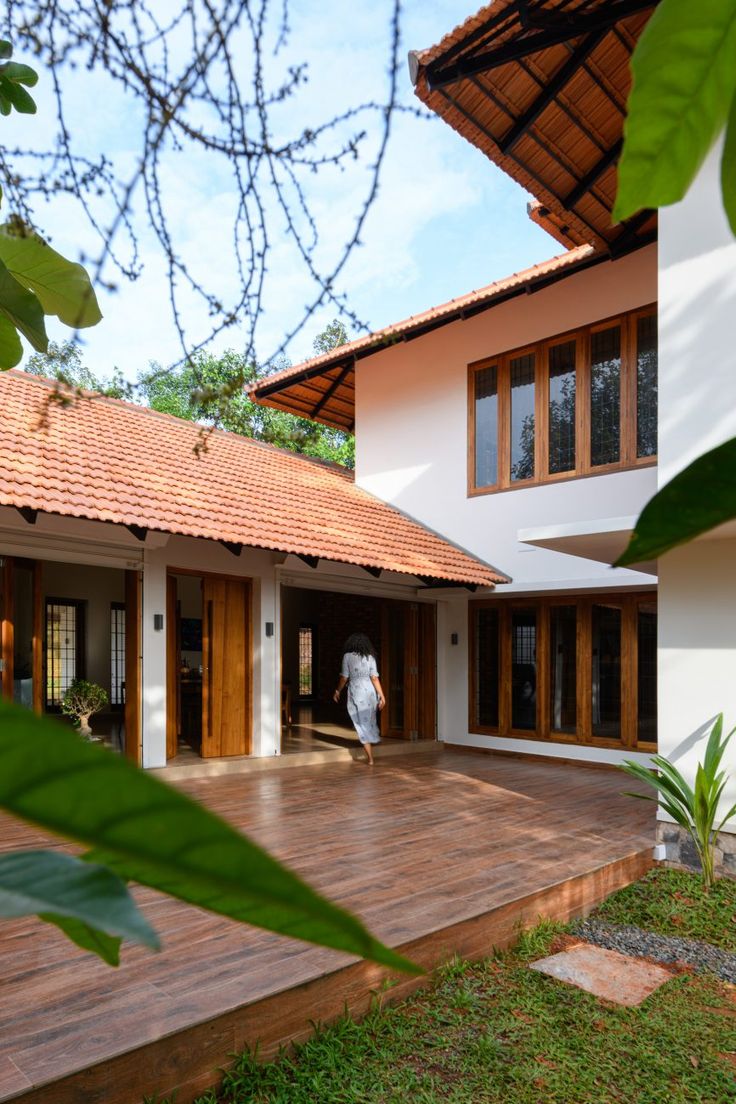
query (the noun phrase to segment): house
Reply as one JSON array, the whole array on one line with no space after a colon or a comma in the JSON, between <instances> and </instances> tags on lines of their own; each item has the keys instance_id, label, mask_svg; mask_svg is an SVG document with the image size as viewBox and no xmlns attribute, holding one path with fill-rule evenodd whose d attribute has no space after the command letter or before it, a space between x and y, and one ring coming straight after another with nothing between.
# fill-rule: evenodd
<instances>
[{"instance_id":1,"label":"house","mask_svg":"<svg viewBox=\"0 0 736 1104\"><path fill-rule=\"evenodd\" d=\"M642 508L655 491L702 452L736 435L736 383L733 316L736 303L736 247L721 207L718 156L709 157L687 199L659 213L643 211L620 226L611 223L632 51L656 4L650 0L618 0L580 4L494 0L429 49L408 56L418 99L532 194L528 214L567 250L560 256L274 376L253 389L259 401L340 427L356 427L356 483L507 572L512 581L485 595L456 596L443 620L451 640L441 736L472 747L610 763L660 750L692 778L711 720L721 710L736 723L736 543L736 524L726 525L638 570L612 569ZM659 812L660 857L688 860L686 834ZM724 813L736 800L736 747L730 747L726 764L734 774L721 805ZM736 834L722 836L725 867L736 872Z\"/></svg>"},{"instance_id":2,"label":"house","mask_svg":"<svg viewBox=\"0 0 736 1104\"><path fill-rule=\"evenodd\" d=\"M219 432L203 440L198 427L97 396L62 411L52 405L38 434L27 414L28 403L49 386L14 372L0 378L0 393L12 427L0 457L0 555L4 556L3 689L39 708L54 708L65 679L104 653L115 705L125 698L125 745L149 767L185 756L275 755L287 749L289 708L303 700L336 722L328 704L342 637L359 624L377 637L389 706L381 722L385 736L432 739L489 750L610 764L660 751L692 774L710 718L721 709L735 721L733 601L736 528L730 526L635 570L612 568L643 506L659 487L703 450L736 435L736 376L732 368L736 249L720 208L717 159L707 162L687 200L657 215L646 210L618 227L611 220L632 50L655 5L653 0L618 0L580 4L494 0L430 49L410 55L410 73L420 100L521 184L532 197L528 212L558 243L552 259L285 370L253 386L256 401L356 433L356 480L327 466ZM662 818L658 828L669 859L685 855L679 830ZM723 842L728 865L736 836Z\"/></svg>"},{"instance_id":3,"label":"house","mask_svg":"<svg viewBox=\"0 0 736 1104\"><path fill-rule=\"evenodd\" d=\"M146 767L236 756L274 756L282 751L282 721L302 696L338 723L342 718L331 702L345 637L357 627L368 628L380 646L393 704L382 719L385 736L399 738L435 737L435 636L440 596L459 588L491 588L506 576L356 485L346 470L229 433L214 431L139 406L89 393L65 406L59 403L57 385L15 370L0 374L3 434L0 456L0 602L3 696L44 712L58 712L64 692L76 676L100 683L110 696L111 716L96 720L97 729Z\"/></svg>"}]
</instances>

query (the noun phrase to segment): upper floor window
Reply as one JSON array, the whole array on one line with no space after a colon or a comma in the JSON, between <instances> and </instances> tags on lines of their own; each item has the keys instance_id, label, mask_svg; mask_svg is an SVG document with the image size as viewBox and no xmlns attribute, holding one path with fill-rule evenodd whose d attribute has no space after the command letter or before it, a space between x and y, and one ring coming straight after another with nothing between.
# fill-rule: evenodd
<instances>
[{"instance_id":1,"label":"upper floor window","mask_svg":"<svg viewBox=\"0 0 736 1104\"><path fill-rule=\"evenodd\" d=\"M480 493L652 463L657 451L657 341L655 308L649 307L470 366L470 491Z\"/></svg>"}]
</instances>

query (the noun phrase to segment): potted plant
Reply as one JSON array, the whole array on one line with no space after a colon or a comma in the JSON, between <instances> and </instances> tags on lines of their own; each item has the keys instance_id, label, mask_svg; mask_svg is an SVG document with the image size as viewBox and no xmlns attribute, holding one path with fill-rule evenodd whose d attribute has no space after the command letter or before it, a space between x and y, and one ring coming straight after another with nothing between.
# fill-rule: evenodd
<instances>
[{"instance_id":1,"label":"potted plant","mask_svg":"<svg viewBox=\"0 0 736 1104\"><path fill-rule=\"evenodd\" d=\"M61 705L62 712L71 717L77 722L80 735L89 740L93 738L89 721L91 716L102 709L108 702L108 696L106 692L101 686L83 679L75 679L64 694Z\"/></svg>"}]
</instances>

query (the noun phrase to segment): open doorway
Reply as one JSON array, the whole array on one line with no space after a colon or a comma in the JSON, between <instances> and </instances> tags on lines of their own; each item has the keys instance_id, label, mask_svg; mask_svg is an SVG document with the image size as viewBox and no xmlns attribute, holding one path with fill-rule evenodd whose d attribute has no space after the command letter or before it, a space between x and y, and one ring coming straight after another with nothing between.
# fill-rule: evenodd
<instances>
[{"instance_id":1,"label":"open doorway","mask_svg":"<svg viewBox=\"0 0 736 1104\"><path fill-rule=\"evenodd\" d=\"M76 679L91 682L105 691L106 704L92 716L93 736L138 762L140 750L140 582L138 572L88 564L48 561L8 556L0 558L0 695L36 712L54 714L64 723L73 723L63 713L64 696Z\"/></svg>"},{"instance_id":2,"label":"open doorway","mask_svg":"<svg viewBox=\"0 0 736 1104\"><path fill-rule=\"evenodd\" d=\"M336 705L331 698L339 676L344 641L354 631L366 632L374 645L387 704L380 716L381 737L390 740L435 740L436 729L436 638L434 605L350 593L332 592L284 586L282 590L282 753L329 750L339 747L356 747L358 742L343 700Z\"/></svg>"},{"instance_id":3,"label":"open doorway","mask_svg":"<svg viewBox=\"0 0 736 1104\"><path fill-rule=\"evenodd\" d=\"M167 759L178 756L206 758L247 755L251 753L251 703L252 681L251 650L251 580L171 570L167 578Z\"/></svg>"}]
</instances>

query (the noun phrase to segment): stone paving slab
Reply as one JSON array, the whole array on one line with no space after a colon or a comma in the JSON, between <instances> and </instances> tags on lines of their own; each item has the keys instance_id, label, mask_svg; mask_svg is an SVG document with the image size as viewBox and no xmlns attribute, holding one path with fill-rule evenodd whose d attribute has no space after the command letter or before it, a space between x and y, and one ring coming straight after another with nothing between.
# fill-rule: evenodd
<instances>
[{"instance_id":1,"label":"stone paving slab","mask_svg":"<svg viewBox=\"0 0 736 1104\"><path fill-rule=\"evenodd\" d=\"M532 969L578 987L600 998L625 1006L636 1007L672 976L671 972L647 961L597 946L581 943L566 950L539 960L531 964Z\"/></svg>"}]
</instances>

